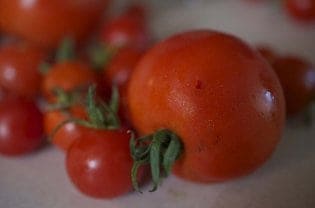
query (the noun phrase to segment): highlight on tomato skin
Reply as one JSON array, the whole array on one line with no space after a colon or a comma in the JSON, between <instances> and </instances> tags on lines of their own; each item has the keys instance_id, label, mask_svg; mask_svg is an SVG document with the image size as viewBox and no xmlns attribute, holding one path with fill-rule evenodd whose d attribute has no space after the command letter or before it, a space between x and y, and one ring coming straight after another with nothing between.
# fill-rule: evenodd
<instances>
[{"instance_id":1,"label":"highlight on tomato skin","mask_svg":"<svg viewBox=\"0 0 315 208\"><path fill-rule=\"evenodd\" d=\"M307 109L310 104L314 101L315 93L315 69L313 65L302 58L295 56L283 56L276 59L273 64L273 67L278 76L284 91L286 102L286 107L288 115L292 116L302 112Z\"/></svg>"},{"instance_id":2,"label":"highlight on tomato skin","mask_svg":"<svg viewBox=\"0 0 315 208\"><path fill-rule=\"evenodd\" d=\"M80 42L85 39L94 32L95 28L99 24L110 1L108 0L82 0L78 1L68 0L36 0L32 1L10 0L0 0L0 30L13 36L17 36L46 48L56 48L61 40L66 36L70 36Z\"/></svg>"},{"instance_id":3,"label":"highlight on tomato skin","mask_svg":"<svg viewBox=\"0 0 315 208\"><path fill-rule=\"evenodd\" d=\"M35 151L44 143L43 126L43 116L41 112L37 106L35 102L25 98L13 96L8 96L0 101L0 154L7 156L18 156L27 154Z\"/></svg>"},{"instance_id":4,"label":"highlight on tomato skin","mask_svg":"<svg viewBox=\"0 0 315 208\"><path fill-rule=\"evenodd\" d=\"M178 135L183 145L183 151L173 165L173 173L184 179L193 181L206 183L231 179L249 174L261 166L273 153L282 135L285 121L285 105L283 92L279 81L275 73L267 62L254 50L241 40L230 35L210 30L196 30L178 34L158 43L143 56L134 71L129 82L128 95L128 103L131 120L137 131L142 135L150 135L160 129L168 129Z\"/></svg>"},{"instance_id":5,"label":"highlight on tomato skin","mask_svg":"<svg viewBox=\"0 0 315 208\"><path fill-rule=\"evenodd\" d=\"M42 77L40 73L39 68L40 64L44 61L47 56L47 52L29 44L21 42L17 42L15 43L10 43L0 46L0 83L1 87L10 93L31 98L34 98L40 95L40 86Z\"/></svg>"},{"instance_id":6,"label":"highlight on tomato skin","mask_svg":"<svg viewBox=\"0 0 315 208\"><path fill-rule=\"evenodd\" d=\"M130 155L129 144L130 134L125 131L117 130L106 130L82 129L81 137L75 141L68 151L66 158L66 166L67 172L72 182L82 193L95 198L104 198L109 199L117 197L132 191L132 183L130 177L130 173L133 162ZM138 178L141 182L144 173L143 169L139 171Z\"/></svg>"}]
</instances>

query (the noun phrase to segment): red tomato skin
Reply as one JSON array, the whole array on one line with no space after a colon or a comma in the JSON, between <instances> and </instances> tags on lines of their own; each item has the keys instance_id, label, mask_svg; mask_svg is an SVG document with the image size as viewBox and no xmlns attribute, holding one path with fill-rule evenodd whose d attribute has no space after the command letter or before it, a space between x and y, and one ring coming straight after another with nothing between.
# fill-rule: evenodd
<instances>
[{"instance_id":1,"label":"red tomato skin","mask_svg":"<svg viewBox=\"0 0 315 208\"><path fill-rule=\"evenodd\" d=\"M87 129L85 128L80 138L75 141L67 153L66 164L67 171L70 178L74 185L83 193L89 196L97 198L114 198L131 191L132 187L130 174L133 162L130 155L129 144L130 135L128 133L117 130L105 130ZM140 175L143 174L140 170Z\"/></svg>"},{"instance_id":2,"label":"red tomato skin","mask_svg":"<svg viewBox=\"0 0 315 208\"><path fill-rule=\"evenodd\" d=\"M117 54L113 57L109 64L104 70L104 82L109 83L118 87L119 91L120 99L120 107L119 112L120 118L122 122L128 124L129 122L127 108L127 90L128 83L130 76L136 65L144 53L136 48L130 47L124 47L119 50Z\"/></svg>"},{"instance_id":3,"label":"red tomato skin","mask_svg":"<svg viewBox=\"0 0 315 208\"><path fill-rule=\"evenodd\" d=\"M4 99L0 102L0 154L8 156L16 156L21 155L32 152L38 148L42 144L44 140L43 133L43 118L42 114L34 102L21 98L11 96Z\"/></svg>"},{"instance_id":4,"label":"red tomato skin","mask_svg":"<svg viewBox=\"0 0 315 208\"><path fill-rule=\"evenodd\" d=\"M101 40L108 45L115 47L125 47L125 46L138 48L138 49L142 50L147 48L149 44L150 40L149 31L148 33L146 18L145 9L137 6L131 6L126 12L119 16L108 21L103 27L101 34Z\"/></svg>"},{"instance_id":5,"label":"red tomato skin","mask_svg":"<svg viewBox=\"0 0 315 208\"><path fill-rule=\"evenodd\" d=\"M0 48L0 85L9 92L20 96L31 97L29 98L35 97L40 94L40 85L42 77L39 71L39 66L45 57L45 52L35 47L25 44L16 44L6 45Z\"/></svg>"},{"instance_id":6,"label":"red tomato skin","mask_svg":"<svg viewBox=\"0 0 315 208\"><path fill-rule=\"evenodd\" d=\"M279 78L284 91L286 102L286 106L287 114L290 116L296 115L306 109L313 100L315 95L315 68L309 63L303 59L298 57L292 56L286 56L277 58L273 64L273 67Z\"/></svg>"},{"instance_id":7,"label":"red tomato skin","mask_svg":"<svg viewBox=\"0 0 315 208\"><path fill-rule=\"evenodd\" d=\"M36 0L32 1L10 0L0 0L0 26L2 31L10 34L19 36L27 40L47 48L56 48L59 44L66 36L70 36L79 41L87 37L93 28L98 24L109 1L107 0L81 0L77 1L69 0Z\"/></svg>"},{"instance_id":8,"label":"red tomato skin","mask_svg":"<svg viewBox=\"0 0 315 208\"><path fill-rule=\"evenodd\" d=\"M80 137L80 126L76 124L73 122L68 123L63 126L57 131L52 135L51 135L59 124L65 121L73 118L82 119L86 119L86 113L85 109L81 106L72 106L69 111L65 112L61 110L57 110L49 111L44 114L44 129L45 133L47 136L51 136L51 141L55 146L64 151L67 151L75 140Z\"/></svg>"},{"instance_id":9,"label":"red tomato skin","mask_svg":"<svg viewBox=\"0 0 315 208\"><path fill-rule=\"evenodd\" d=\"M285 8L289 15L296 19L297 20L306 22L315 21L315 0L285 0L284 3Z\"/></svg>"},{"instance_id":10,"label":"red tomato skin","mask_svg":"<svg viewBox=\"0 0 315 208\"><path fill-rule=\"evenodd\" d=\"M266 61L254 50L241 40L229 35L209 30L197 30L176 35L158 44L146 53L137 66L130 79L128 91L128 101L131 120L135 128L142 134L149 134L161 128L166 128L175 132L182 140L184 149L181 156L174 166L173 171L177 176L197 182L206 182L221 181L238 177L251 173L263 164L272 154L282 134L285 118L284 96L277 76Z\"/></svg>"},{"instance_id":11,"label":"red tomato skin","mask_svg":"<svg viewBox=\"0 0 315 208\"><path fill-rule=\"evenodd\" d=\"M60 88L66 91L70 91L79 88L86 87L92 84L97 84L98 80L95 71L85 64L77 60L73 61L69 61L61 63L58 63L51 68L48 72L43 79L41 86L41 90L43 95L46 99L50 101L54 101L55 96L53 92L55 88Z\"/></svg>"}]
</instances>

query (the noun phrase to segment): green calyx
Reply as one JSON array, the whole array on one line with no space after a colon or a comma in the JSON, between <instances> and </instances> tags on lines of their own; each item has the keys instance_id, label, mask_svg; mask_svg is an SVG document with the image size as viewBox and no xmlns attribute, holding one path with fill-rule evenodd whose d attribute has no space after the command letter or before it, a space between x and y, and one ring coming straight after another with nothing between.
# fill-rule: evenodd
<instances>
[{"instance_id":1,"label":"green calyx","mask_svg":"<svg viewBox=\"0 0 315 208\"><path fill-rule=\"evenodd\" d=\"M71 106L79 104L84 105L82 93L80 89L75 89L69 92L67 92L64 90L60 88L55 88L53 91L57 99L55 103L49 104L47 105L47 109L48 111L57 110L66 110L70 108Z\"/></svg>"},{"instance_id":2,"label":"green calyx","mask_svg":"<svg viewBox=\"0 0 315 208\"><path fill-rule=\"evenodd\" d=\"M137 179L137 175L138 171L141 166L150 165L153 187L150 192L156 191L163 177L167 177L170 173L173 165L178 158L181 153L182 145L179 138L176 134L171 131L167 129L161 129L154 133L153 134L136 139L133 133L130 141L130 145L131 155L134 161L134 163L131 172L131 176L132 182L134 189L141 193L138 183Z\"/></svg>"},{"instance_id":3,"label":"green calyx","mask_svg":"<svg viewBox=\"0 0 315 208\"><path fill-rule=\"evenodd\" d=\"M101 129L110 129L108 130L117 129L120 127L120 122L117 114L118 110L119 99L119 95L117 87L113 87L111 100L108 104L96 98L96 89L95 85L89 86L88 92L86 97L86 101L84 104L88 119L86 120L81 119L77 118L70 118L62 122L55 127L50 136L51 139L57 132L61 127L68 123L75 123L82 126L90 128ZM58 107L62 110L69 107L71 102L66 101L69 99L68 94L64 94L61 98L65 99L64 103L67 103L67 105L60 103Z\"/></svg>"},{"instance_id":4,"label":"green calyx","mask_svg":"<svg viewBox=\"0 0 315 208\"><path fill-rule=\"evenodd\" d=\"M97 44L96 44L89 49L89 58L92 65L94 69L99 70L103 70L108 64L114 55L116 54L117 50L116 48L109 47L103 44L99 43Z\"/></svg>"},{"instance_id":5,"label":"green calyx","mask_svg":"<svg viewBox=\"0 0 315 208\"><path fill-rule=\"evenodd\" d=\"M57 63L61 63L66 61L75 59L76 55L75 54L75 43L73 39L69 37L66 37L61 43L58 49L57 50L56 54L55 59Z\"/></svg>"}]
</instances>

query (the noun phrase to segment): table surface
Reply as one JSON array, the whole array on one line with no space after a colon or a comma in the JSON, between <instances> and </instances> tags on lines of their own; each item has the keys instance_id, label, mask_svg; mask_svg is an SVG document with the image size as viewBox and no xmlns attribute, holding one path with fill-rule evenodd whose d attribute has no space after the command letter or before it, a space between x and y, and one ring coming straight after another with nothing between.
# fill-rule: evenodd
<instances>
[{"instance_id":1,"label":"table surface","mask_svg":"<svg viewBox=\"0 0 315 208\"><path fill-rule=\"evenodd\" d=\"M311 127L300 126L296 120L286 127L284 136L272 158L262 167L252 174L237 180L220 183L204 185L186 182L172 176L165 180L158 192L140 194L132 193L113 200L99 200L88 198L77 191L71 184L67 177L64 166L64 154L52 147L48 147L34 154L19 158L10 158L0 157L0 207L11 208L84 208L88 207L99 208L122 208L126 207L135 208L169 208L173 207L190 208L247 208L311 208L315 207L315 124ZM144 1L152 7L151 27L157 39L162 39L173 33L194 28L210 28L228 32L237 35L252 44L269 44L283 54L297 54L306 58L315 63L315 24L311 25L296 23L286 16L278 5L270 3L250 3L244 0L208 1L204 0L186 1L152 1ZM124 1L119 2L122 6Z\"/></svg>"}]
</instances>

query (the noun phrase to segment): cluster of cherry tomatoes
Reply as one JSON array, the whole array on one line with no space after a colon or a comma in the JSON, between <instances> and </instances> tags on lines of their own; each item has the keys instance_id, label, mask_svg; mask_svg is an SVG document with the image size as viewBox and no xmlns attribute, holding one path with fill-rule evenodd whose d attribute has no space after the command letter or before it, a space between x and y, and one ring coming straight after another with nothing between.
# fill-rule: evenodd
<instances>
[{"instance_id":1,"label":"cluster of cherry tomatoes","mask_svg":"<svg viewBox=\"0 0 315 208\"><path fill-rule=\"evenodd\" d=\"M295 20L299 21L300 22L314 22L315 20L315 1L313 0L278 0L276 1L268 1L271 2L277 2L277 1L281 2L281 5L286 13ZM258 2L268 2L265 0L249 0L247 1Z\"/></svg>"},{"instance_id":2,"label":"cluster of cherry tomatoes","mask_svg":"<svg viewBox=\"0 0 315 208\"><path fill-rule=\"evenodd\" d=\"M258 52L236 37L211 30L197 30L175 35L157 44L149 50L152 38L148 29L146 9L140 5L130 5L119 15L112 17L102 17L108 5L108 0L76 1L52 1L44 0L34 1L0 0L0 29L3 38L0 49L0 153L9 156L25 154L37 150L47 139L66 153L66 171L75 186L82 192L92 197L105 198L117 197L135 188L139 190L138 184L143 184L151 173L154 191L163 177L171 173L188 180L205 183L236 178L250 173L262 165L272 154L281 136L285 119L284 88L288 114L300 113L313 100L315 92L315 73L310 64L295 57L279 57L271 50L260 48L260 52L269 62L267 63ZM144 137L135 138L138 134Z\"/></svg>"},{"instance_id":3,"label":"cluster of cherry tomatoes","mask_svg":"<svg viewBox=\"0 0 315 208\"><path fill-rule=\"evenodd\" d=\"M131 128L127 118L125 103L126 85L131 71L150 43L150 38L147 26L147 16L145 8L140 5L131 5L121 14L114 17L103 17L108 4L107 0L83 1L34 1L30 2L14 0L15 1L0 0L0 27L3 35L0 51L0 85L1 89L0 116L0 153L9 156L21 155L35 151L45 143L47 139L66 153L66 167L69 175L74 184L83 192L91 196L110 198L120 195L132 189L130 173L133 162L130 156L129 144L130 134L126 132ZM120 94L120 107L118 107L118 94ZM111 95L111 85L115 86ZM139 173L139 179L143 174Z\"/></svg>"}]
</instances>

